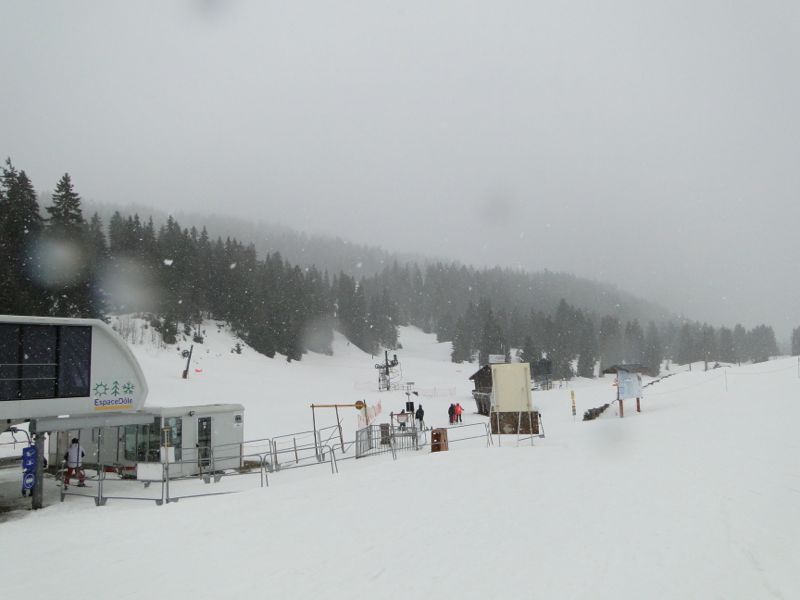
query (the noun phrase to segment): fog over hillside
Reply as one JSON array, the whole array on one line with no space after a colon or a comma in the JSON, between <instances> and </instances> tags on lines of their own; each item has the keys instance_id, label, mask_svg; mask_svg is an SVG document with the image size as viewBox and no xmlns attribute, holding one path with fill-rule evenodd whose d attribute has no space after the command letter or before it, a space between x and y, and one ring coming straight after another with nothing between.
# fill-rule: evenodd
<instances>
[{"instance_id":1,"label":"fog over hillside","mask_svg":"<svg viewBox=\"0 0 800 600\"><path fill-rule=\"evenodd\" d=\"M796 224L800 219L800 122L798 118L800 46L800 4L789 2L721 4L712 0L658 4L613 0L609 3L503 0L497 3L429 2L204 2L181 0L145 6L124 2L6 3L0 29L0 48L15 59L4 67L0 157L11 156L41 187L51 189L66 170L84 197L101 202L150 204L172 212L201 211L275 223L398 252L415 252L470 264L568 272L610 283L712 325L773 323L782 339L800 322L800 279L796 278Z\"/></svg>"},{"instance_id":2,"label":"fog over hillside","mask_svg":"<svg viewBox=\"0 0 800 600\"><path fill-rule=\"evenodd\" d=\"M198 213L178 212L174 216L183 228L206 228L211 238L235 238L246 244L253 243L260 257L277 252L291 263L306 267L314 266L331 274L342 272L356 278L371 277L395 263L417 265L424 271L426 265L455 262L440 256L390 252L380 247L355 244L346 239L318 234L306 234L287 227L270 223L249 221L235 217L222 217ZM674 311L610 284L566 273L543 270L525 275L526 290L516 296L515 304L521 307L530 305L539 310L553 311L562 298L574 306L601 314L618 314L624 318L636 318L644 322L650 320L661 321L679 318ZM86 213L97 212L106 225L115 211L126 217L137 215L144 221L152 216L156 227L163 226L169 215L165 212L142 205L118 206L111 204L87 202ZM526 274L523 269L510 269L506 266L505 271Z\"/></svg>"}]
</instances>

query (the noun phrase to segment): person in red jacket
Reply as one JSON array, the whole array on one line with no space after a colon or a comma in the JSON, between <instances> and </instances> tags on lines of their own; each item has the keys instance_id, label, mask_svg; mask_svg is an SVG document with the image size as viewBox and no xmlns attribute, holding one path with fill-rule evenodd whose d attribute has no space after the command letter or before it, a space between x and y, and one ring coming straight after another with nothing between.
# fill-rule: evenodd
<instances>
[{"instance_id":1,"label":"person in red jacket","mask_svg":"<svg viewBox=\"0 0 800 600\"><path fill-rule=\"evenodd\" d=\"M461 403L457 403L455 407L455 413L456 421L460 423L461 421L462 423L462 417L463 407L459 404Z\"/></svg>"}]
</instances>

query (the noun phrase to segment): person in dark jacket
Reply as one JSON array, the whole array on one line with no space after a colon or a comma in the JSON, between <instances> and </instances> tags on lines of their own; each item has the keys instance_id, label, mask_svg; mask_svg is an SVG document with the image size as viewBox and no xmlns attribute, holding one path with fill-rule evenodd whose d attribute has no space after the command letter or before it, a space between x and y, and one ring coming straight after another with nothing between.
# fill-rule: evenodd
<instances>
[{"instance_id":1,"label":"person in dark jacket","mask_svg":"<svg viewBox=\"0 0 800 600\"><path fill-rule=\"evenodd\" d=\"M455 405L451 403L451 404L448 409L449 421L450 425L454 423L455 413Z\"/></svg>"},{"instance_id":2,"label":"person in dark jacket","mask_svg":"<svg viewBox=\"0 0 800 600\"><path fill-rule=\"evenodd\" d=\"M422 405L420 404L417 409L415 413L415 417L418 422L420 430L425 430L424 421L424 411Z\"/></svg>"}]
</instances>

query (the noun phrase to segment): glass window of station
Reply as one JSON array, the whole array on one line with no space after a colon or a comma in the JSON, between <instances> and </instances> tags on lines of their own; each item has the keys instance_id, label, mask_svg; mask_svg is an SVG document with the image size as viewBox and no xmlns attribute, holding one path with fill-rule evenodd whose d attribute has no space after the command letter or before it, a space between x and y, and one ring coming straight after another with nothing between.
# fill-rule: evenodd
<instances>
[{"instance_id":1,"label":"glass window of station","mask_svg":"<svg viewBox=\"0 0 800 600\"><path fill-rule=\"evenodd\" d=\"M125 426L124 435L124 456L127 461L140 462L160 462L160 446L171 446L175 448L175 460L179 462L182 458L181 446L182 440L182 419L178 417L164 418L162 427L162 418L157 417L152 424Z\"/></svg>"},{"instance_id":2,"label":"glass window of station","mask_svg":"<svg viewBox=\"0 0 800 600\"><path fill-rule=\"evenodd\" d=\"M0 323L0 401L84 397L90 396L92 327L88 326L60 325L38 325L11 323Z\"/></svg>"}]
</instances>

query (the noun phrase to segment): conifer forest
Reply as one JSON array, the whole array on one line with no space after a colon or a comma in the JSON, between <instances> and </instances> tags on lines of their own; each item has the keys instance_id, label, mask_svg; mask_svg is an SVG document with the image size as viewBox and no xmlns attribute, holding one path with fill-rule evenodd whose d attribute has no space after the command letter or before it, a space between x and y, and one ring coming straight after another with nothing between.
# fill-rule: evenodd
<instances>
[{"instance_id":1,"label":"conifer forest","mask_svg":"<svg viewBox=\"0 0 800 600\"><path fill-rule=\"evenodd\" d=\"M0 313L95 318L132 313L144 315L167 343L186 338L202 344L202 320L210 318L226 321L245 342L267 356L283 355L288 361L300 360L305 352L331 353L334 329L368 354L398 347L397 326L412 325L436 334L439 341L452 341L452 361L488 361L488 354L514 354L530 363L545 357L551 362L554 378L593 377L601 367L623 362L642 364L656 376L665 359L679 363L760 361L778 353L775 335L770 325L719 327L687 320L642 303L630 302L609 313L593 283L579 280L571 289L583 286L587 291L572 298L555 297L552 290L575 278L558 274L533 274L518 270L475 268L454 263L390 260L370 274L330 272L325 264L292 264L277 251L259 254L251 240L210 236L205 226L182 227L172 216L156 226L152 217L114 212L106 224L97 214L84 215L81 197L68 173L63 175L48 198L40 197L28 175L7 159L3 167L0 200ZM791 352L800 355L800 330L792 333Z\"/></svg>"}]
</instances>

